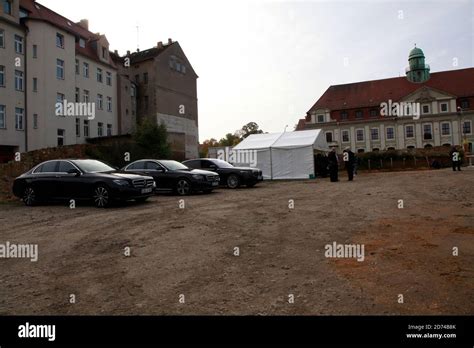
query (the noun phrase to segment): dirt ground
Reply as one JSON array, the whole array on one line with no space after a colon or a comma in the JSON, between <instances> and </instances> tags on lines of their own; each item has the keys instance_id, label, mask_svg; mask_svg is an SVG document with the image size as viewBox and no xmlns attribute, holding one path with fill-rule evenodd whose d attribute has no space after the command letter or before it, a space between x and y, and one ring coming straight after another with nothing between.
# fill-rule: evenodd
<instances>
[{"instance_id":1,"label":"dirt ground","mask_svg":"<svg viewBox=\"0 0 474 348\"><path fill-rule=\"evenodd\" d=\"M70 209L65 204L47 205L31 208L16 204L0 204L0 243L38 243L40 259L36 263L23 259L0 259L0 314L167 314L280 314L322 315L343 314L474 314L474 170L453 173L449 170L411 172L362 174L349 183L343 175L340 183L330 183L328 179L309 181L265 182L252 189L241 188L235 191L220 189L209 195L196 195L185 198L185 209L178 209L179 197L168 195L155 196L145 204L130 203L123 206L104 210L85 205ZM365 245L365 260L325 258L325 246L334 242L345 244L357 243ZM131 247L131 257L124 256L124 247ZM70 304L70 294L76 295L76 304ZM404 200L404 210L397 207L399 199ZM453 247L459 247L459 256L453 256ZM294 210L288 208L289 200L294 200ZM239 247L240 256L234 256L234 247ZM294 295L294 303L289 303L289 293ZM186 303L178 302L182 293ZM405 303L398 303L400 293Z\"/></svg>"}]
</instances>

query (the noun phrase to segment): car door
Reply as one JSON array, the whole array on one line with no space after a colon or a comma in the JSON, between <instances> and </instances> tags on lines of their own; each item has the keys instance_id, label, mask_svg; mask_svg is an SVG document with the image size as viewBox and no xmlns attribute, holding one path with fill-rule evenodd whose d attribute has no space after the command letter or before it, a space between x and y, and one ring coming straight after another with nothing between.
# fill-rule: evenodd
<instances>
[{"instance_id":1,"label":"car door","mask_svg":"<svg viewBox=\"0 0 474 348\"><path fill-rule=\"evenodd\" d=\"M32 174L33 178L31 184L35 190L38 196L42 197L46 199L56 199L58 195L58 189L57 184L58 182L56 176L59 163L58 161L48 161L43 164L34 170Z\"/></svg>"},{"instance_id":2,"label":"car door","mask_svg":"<svg viewBox=\"0 0 474 348\"><path fill-rule=\"evenodd\" d=\"M150 175L152 175L155 179L158 190L171 190L173 187L173 177L171 173L166 170L166 168L157 162L147 161L147 167L150 171Z\"/></svg>"},{"instance_id":3,"label":"car door","mask_svg":"<svg viewBox=\"0 0 474 348\"><path fill-rule=\"evenodd\" d=\"M86 183L82 180L81 176L76 173L69 173L73 170L79 170L73 164L68 161L63 160L59 162L58 172L56 176L58 183L58 194L60 198L70 199L75 198L79 199L83 198L87 195L88 191L86 188Z\"/></svg>"},{"instance_id":4,"label":"car door","mask_svg":"<svg viewBox=\"0 0 474 348\"><path fill-rule=\"evenodd\" d=\"M214 172L218 174L219 174L220 178L221 184L226 180L227 180L227 176L226 172L221 170L218 165L216 165L213 161L205 160L201 160L201 168L204 170L206 170Z\"/></svg>"}]
</instances>

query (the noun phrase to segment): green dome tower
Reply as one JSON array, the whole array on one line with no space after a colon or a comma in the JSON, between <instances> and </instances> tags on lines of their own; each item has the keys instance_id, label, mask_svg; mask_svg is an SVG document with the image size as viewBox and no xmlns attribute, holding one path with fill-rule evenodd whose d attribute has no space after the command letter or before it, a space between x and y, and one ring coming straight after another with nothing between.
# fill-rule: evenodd
<instances>
[{"instance_id":1,"label":"green dome tower","mask_svg":"<svg viewBox=\"0 0 474 348\"><path fill-rule=\"evenodd\" d=\"M413 83L422 83L427 81L430 77L430 69L429 65L425 64L425 57L423 51L419 48L417 48L415 43L415 48L410 51L408 60L409 62L409 66L406 70L406 75L408 80Z\"/></svg>"}]
</instances>

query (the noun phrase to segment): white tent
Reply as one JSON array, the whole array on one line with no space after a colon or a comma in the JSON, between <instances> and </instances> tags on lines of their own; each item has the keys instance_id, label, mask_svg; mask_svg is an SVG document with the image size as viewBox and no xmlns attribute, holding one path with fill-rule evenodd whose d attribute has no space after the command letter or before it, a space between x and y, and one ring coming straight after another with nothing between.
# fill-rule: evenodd
<instances>
[{"instance_id":1,"label":"white tent","mask_svg":"<svg viewBox=\"0 0 474 348\"><path fill-rule=\"evenodd\" d=\"M233 152L248 151L255 151L257 159L256 164L262 171L265 179L307 179L312 174L314 174L314 149L325 152L330 150L325 139L322 131L319 129L311 130L279 133L259 134L251 135L239 144L233 148ZM237 166L247 166L250 164L249 163L233 163Z\"/></svg>"}]
</instances>

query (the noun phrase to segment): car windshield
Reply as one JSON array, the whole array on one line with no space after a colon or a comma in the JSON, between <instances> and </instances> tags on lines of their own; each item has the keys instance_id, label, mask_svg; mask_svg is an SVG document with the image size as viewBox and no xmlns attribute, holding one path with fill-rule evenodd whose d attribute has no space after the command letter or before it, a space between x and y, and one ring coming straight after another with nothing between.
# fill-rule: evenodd
<instances>
[{"instance_id":1,"label":"car windshield","mask_svg":"<svg viewBox=\"0 0 474 348\"><path fill-rule=\"evenodd\" d=\"M189 168L183 164L180 163L176 161L168 160L164 160L159 162L169 170L189 170Z\"/></svg>"},{"instance_id":2,"label":"car windshield","mask_svg":"<svg viewBox=\"0 0 474 348\"><path fill-rule=\"evenodd\" d=\"M211 162L218 166L220 168L233 168L235 167L231 164L225 161L217 159L213 159Z\"/></svg>"},{"instance_id":3,"label":"car windshield","mask_svg":"<svg viewBox=\"0 0 474 348\"><path fill-rule=\"evenodd\" d=\"M95 160L77 160L73 162L83 171L88 173L107 172L111 171L115 171L116 169L102 162Z\"/></svg>"}]
</instances>

